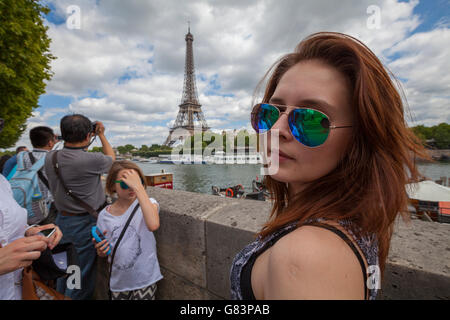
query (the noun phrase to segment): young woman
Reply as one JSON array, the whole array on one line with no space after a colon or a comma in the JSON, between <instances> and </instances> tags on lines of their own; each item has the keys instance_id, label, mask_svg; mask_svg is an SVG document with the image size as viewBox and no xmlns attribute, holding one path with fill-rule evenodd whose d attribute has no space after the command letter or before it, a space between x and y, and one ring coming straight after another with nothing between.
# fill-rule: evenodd
<instances>
[{"instance_id":1,"label":"young woman","mask_svg":"<svg viewBox=\"0 0 450 320\"><path fill-rule=\"evenodd\" d=\"M388 73L379 60L364 44L347 35L329 32L314 34L302 41L291 54L286 55L275 64L264 94L263 103L255 105L251 114L252 126L260 134L267 134L267 151L269 156L278 157L279 167L276 173L265 177L264 181L273 198L271 217L262 229L255 241L246 247L236 256L231 269L231 296L236 299L375 299L381 283L395 218L400 212L407 221L407 196L404 185L419 178L413 159L416 154L426 157L425 151L406 125L402 100ZM272 131L278 131L278 141L271 141Z\"/></svg>"},{"instance_id":2,"label":"young woman","mask_svg":"<svg viewBox=\"0 0 450 320\"><path fill-rule=\"evenodd\" d=\"M98 256L105 257L110 249L112 251L130 215L137 205L139 205L118 247L114 258L110 280L110 289L112 293L111 300L155 300L156 282L162 279L156 251L156 243L153 232L159 228L159 205L155 199L148 197L145 188L145 176L137 165L129 161L115 161L112 166L106 180L106 191L111 195L117 193L117 199L112 205L108 206L100 212L96 226L105 234L106 239L101 242L95 244Z\"/></svg>"}]
</instances>

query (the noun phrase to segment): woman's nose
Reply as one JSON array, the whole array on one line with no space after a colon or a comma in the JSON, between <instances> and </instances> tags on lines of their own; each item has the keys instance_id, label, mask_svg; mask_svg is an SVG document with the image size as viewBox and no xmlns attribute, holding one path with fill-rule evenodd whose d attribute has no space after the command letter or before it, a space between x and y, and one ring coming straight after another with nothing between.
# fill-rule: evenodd
<instances>
[{"instance_id":1,"label":"woman's nose","mask_svg":"<svg viewBox=\"0 0 450 320\"><path fill-rule=\"evenodd\" d=\"M288 119L288 115L286 112L282 112L284 113L281 113L279 118L272 127L271 131L277 130L278 131L279 139L283 139L288 141L292 139L292 137L289 126Z\"/></svg>"}]
</instances>

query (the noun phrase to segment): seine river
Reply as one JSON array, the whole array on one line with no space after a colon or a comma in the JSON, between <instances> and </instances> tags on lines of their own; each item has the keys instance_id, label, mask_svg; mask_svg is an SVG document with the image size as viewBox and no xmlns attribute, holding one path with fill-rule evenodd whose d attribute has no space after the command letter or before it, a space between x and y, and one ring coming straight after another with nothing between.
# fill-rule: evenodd
<instances>
[{"instance_id":1,"label":"seine river","mask_svg":"<svg viewBox=\"0 0 450 320\"><path fill-rule=\"evenodd\" d=\"M246 192L252 192L252 181L256 179L261 180L263 176L260 174L261 165L251 164L222 165L218 164L212 164L210 165L204 164L182 165L138 163L146 175L151 174L159 173L163 170L167 173L172 173L174 181L174 189L194 192L211 194L211 187L215 185L223 188L240 184L244 186ZM430 164L419 164L419 171L427 177L436 180L443 176L450 177L450 162L439 162Z\"/></svg>"}]
</instances>

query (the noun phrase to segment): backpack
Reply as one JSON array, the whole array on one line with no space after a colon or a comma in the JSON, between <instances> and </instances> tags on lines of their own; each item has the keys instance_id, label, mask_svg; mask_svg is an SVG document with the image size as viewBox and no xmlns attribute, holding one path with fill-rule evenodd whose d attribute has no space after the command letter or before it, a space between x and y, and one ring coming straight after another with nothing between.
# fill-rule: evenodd
<instances>
[{"instance_id":1,"label":"backpack","mask_svg":"<svg viewBox=\"0 0 450 320\"><path fill-rule=\"evenodd\" d=\"M43 197L38 182L39 170L41 170L45 163L45 157L43 157L34 163L31 168L25 170L24 155L27 152L20 152L17 156L17 167L16 171L10 180L11 188L13 192L13 196L20 206L27 209L28 216L27 223L30 224L36 224L46 218L49 212L51 202Z\"/></svg>"}]
</instances>

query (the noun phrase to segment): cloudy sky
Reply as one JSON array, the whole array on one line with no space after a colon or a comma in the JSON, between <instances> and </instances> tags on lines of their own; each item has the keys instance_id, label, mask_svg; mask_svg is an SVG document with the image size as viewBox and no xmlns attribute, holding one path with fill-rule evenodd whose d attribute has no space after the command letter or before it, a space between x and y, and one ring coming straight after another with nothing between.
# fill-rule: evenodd
<instances>
[{"instance_id":1,"label":"cloudy sky","mask_svg":"<svg viewBox=\"0 0 450 320\"><path fill-rule=\"evenodd\" d=\"M268 69L279 57L293 50L296 44L309 34L320 31L337 31L355 36L369 46L402 83L411 112L410 125L423 124L429 126L450 121L450 0L416 0L410 1L378 0L210 0L179 1L173 0L42 0L52 10L45 18L49 36L52 40L51 51L58 58L52 62L53 78L47 85L47 93L40 98L40 106L28 121L28 129L41 125L49 125L59 132L59 119L67 113L83 113L92 120L101 120L105 123L107 136L114 147L128 143L138 146L164 142L176 118L181 100L183 85L185 53L185 37L189 20L194 40L194 58L199 99L208 124L215 130L250 129L249 114L255 87ZM16 145L30 145L27 131Z\"/></svg>"}]
</instances>

